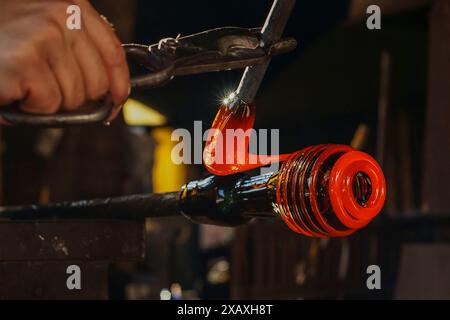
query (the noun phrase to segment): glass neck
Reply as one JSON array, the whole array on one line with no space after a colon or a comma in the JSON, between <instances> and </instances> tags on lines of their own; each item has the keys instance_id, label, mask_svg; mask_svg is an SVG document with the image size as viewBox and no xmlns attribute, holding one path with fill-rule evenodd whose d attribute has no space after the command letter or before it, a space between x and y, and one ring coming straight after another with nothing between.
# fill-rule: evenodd
<instances>
[{"instance_id":1,"label":"glass neck","mask_svg":"<svg viewBox=\"0 0 450 320\"><path fill-rule=\"evenodd\" d=\"M182 213L195 222L228 226L237 225L248 222L251 218L258 217L276 217L272 211L275 194L275 177L278 175L269 173L252 177L246 174L238 174L227 176L212 176L202 180L191 181L182 188L180 203Z\"/></svg>"}]
</instances>

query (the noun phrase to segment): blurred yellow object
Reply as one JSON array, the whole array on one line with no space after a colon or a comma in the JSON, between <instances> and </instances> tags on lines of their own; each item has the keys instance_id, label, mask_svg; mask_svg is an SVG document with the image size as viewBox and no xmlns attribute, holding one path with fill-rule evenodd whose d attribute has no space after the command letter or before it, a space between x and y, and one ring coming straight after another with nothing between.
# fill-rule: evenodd
<instances>
[{"instance_id":1,"label":"blurred yellow object","mask_svg":"<svg viewBox=\"0 0 450 320\"><path fill-rule=\"evenodd\" d=\"M172 149L176 143L171 140L171 134L174 129L169 127L164 127L167 121L166 117L157 111L141 102L130 98L125 104L123 108L124 119L127 125L134 126L143 126L158 127L152 129L150 133L155 142L154 159L154 163L152 171L152 178L153 192L167 192L180 190L181 187L185 182L187 174L185 165L178 165L174 164L171 158Z\"/></svg>"},{"instance_id":2,"label":"blurred yellow object","mask_svg":"<svg viewBox=\"0 0 450 320\"><path fill-rule=\"evenodd\" d=\"M48 186L45 185L41 187L39 197L39 203L42 204L48 204L50 201L50 190Z\"/></svg>"},{"instance_id":3,"label":"blurred yellow object","mask_svg":"<svg viewBox=\"0 0 450 320\"><path fill-rule=\"evenodd\" d=\"M133 99L128 99L128 100L123 107L123 112L125 121L127 125L134 126L160 126L164 125L167 121L166 117L157 111L141 102Z\"/></svg>"},{"instance_id":4,"label":"blurred yellow object","mask_svg":"<svg viewBox=\"0 0 450 320\"><path fill-rule=\"evenodd\" d=\"M172 149L177 142L171 140L171 135L174 129L169 127L163 127L159 128L156 128L151 131L151 135L155 141L154 162L152 173L153 192L159 193L164 192L178 191L186 181L187 177L187 169L185 165L178 165L173 162L171 158Z\"/></svg>"}]
</instances>

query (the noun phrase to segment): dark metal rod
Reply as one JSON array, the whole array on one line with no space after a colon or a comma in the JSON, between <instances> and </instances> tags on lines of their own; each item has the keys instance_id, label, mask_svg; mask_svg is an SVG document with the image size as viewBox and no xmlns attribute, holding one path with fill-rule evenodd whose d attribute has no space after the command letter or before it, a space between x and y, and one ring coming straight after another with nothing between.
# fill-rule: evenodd
<instances>
[{"instance_id":1,"label":"dark metal rod","mask_svg":"<svg viewBox=\"0 0 450 320\"><path fill-rule=\"evenodd\" d=\"M261 32L261 46L264 48L268 48L280 39L295 5L296 0L274 0L273 4ZM263 79L271 60L269 58L268 61L262 64L251 67L247 67L244 72L237 90L237 96L242 100L247 103L253 102L255 98Z\"/></svg>"},{"instance_id":2,"label":"dark metal rod","mask_svg":"<svg viewBox=\"0 0 450 320\"><path fill-rule=\"evenodd\" d=\"M90 200L68 201L43 205L37 204L20 206L0 207L0 220L40 220L57 219L61 220L68 219L74 220L97 219L133 219L156 218L174 216L183 216L200 223L231 226L244 223L255 217L274 218L272 203L268 197L272 190L268 183L273 174L269 173L264 175L250 176L246 174L237 174L223 177L217 176L210 176L201 180L191 181L183 186L180 192L175 192L155 194L141 194Z\"/></svg>"},{"instance_id":3,"label":"dark metal rod","mask_svg":"<svg viewBox=\"0 0 450 320\"><path fill-rule=\"evenodd\" d=\"M19 220L61 219L137 219L165 217L182 215L179 206L180 192L171 192L169 193L132 195L113 198L83 200L72 202L69 201L45 205L37 205L15 206L0 208L0 219Z\"/></svg>"}]
</instances>

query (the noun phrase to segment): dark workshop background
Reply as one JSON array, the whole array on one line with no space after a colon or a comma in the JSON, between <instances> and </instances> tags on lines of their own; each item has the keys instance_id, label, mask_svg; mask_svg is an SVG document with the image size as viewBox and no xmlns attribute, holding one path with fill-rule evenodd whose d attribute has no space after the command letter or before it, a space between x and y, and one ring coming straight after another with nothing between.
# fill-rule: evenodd
<instances>
[{"instance_id":1,"label":"dark workshop background","mask_svg":"<svg viewBox=\"0 0 450 320\"><path fill-rule=\"evenodd\" d=\"M257 128L280 128L281 152L288 152L319 143L335 143L350 144L375 156L386 173L388 193L385 209L368 228L344 239L314 240L294 234L280 223L256 222L234 229L194 225L182 218L148 221L146 225L148 236L147 257L145 261L116 263L110 267L109 294L112 299L214 298L450 298L450 186L450 43L450 0L410 0L299 0L284 35L298 39L299 47L295 52L274 59L257 98ZM164 148L168 145L172 128L193 129L193 120L204 120L204 130L211 123L221 99L238 84L241 70L176 79L161 89L134 93L132 97L159 112L167 120L159 126L131 126L121 117L109 127L97 125L76 128L40 130L2 127L2 158L1 199L3 205L91 198L157 191L206 174L202 166L164 167ZM123 42L153 43L162 38L193 33L214 27L231 25L247 27L261 26L272 2L267 0L188 1L168 0L162 1L94 0L95 7L111 19ZM369 291L366 287L366 267L372 264L380 265L382 272L382 290ZM371 4L379 4L382 10L382 30L367 30L365 9ZM161 169L167 178L160 181Z\"/></svg>"}]
</instances>

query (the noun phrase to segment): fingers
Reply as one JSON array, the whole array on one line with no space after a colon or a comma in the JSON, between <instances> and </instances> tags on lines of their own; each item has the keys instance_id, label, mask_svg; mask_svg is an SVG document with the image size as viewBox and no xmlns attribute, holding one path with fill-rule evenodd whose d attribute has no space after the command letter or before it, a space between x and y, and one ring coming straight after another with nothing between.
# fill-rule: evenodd
<instances>
[{"instance_id":1,"label":"fingers","mask_svg":"<svg viewBox=\"0 0 450 320\"><path fill-rule=\"evenodd\" d=\"M84 100L93 101L98 99L109 91L109 81L107 71L104 65L101 57L92 40L85 32L77 35L78 39L69 41L72 43L71 48L72 53L80 71L80 73L82 80L79 82L84 83L83 91L85 94Z\"/></svg>"},{"instance_id":2,"label":"fingers","mask_svg":"<svg viewBox=\"0 0 450 320\"><path fill-rule=\"evenodd\" d=\"M111 117L114 118L120 110L120 106L125 102L129 94L129 72L127 63L125 53L118 38L116 36L111 27L107 22L103 20L87 1L79 0L77 2L85 13L84 20L87 32L98 50L107 72L109 81L109 89L115 103L116 107Z\"/></svg>"},{"instance_id":3,"label":"fingers","mask_svg":"<svg viewBox=\"0 0 450 320\"><path fill-rule=\"evenodd\" d=\"M45 114L50 114L56 112L60 107L62 100L59 84L49 65L47 64L34 64L29 67L22 80L24 87L25 95L25 99L21 102L20 107L22 110L30 113Z\"/></svg>"},{"instance_id":4,"label":"fingers","mask_svg":"<svg viewBox=\"0 0 450 320\"><path fill-rule=\"evenodd\" d=\"M75 109L84 103L87 96L86 89L88 86L86 79L83 75L82 70L82 66L79 62L69 43L64 38L64 34L59 33L59 37L54 37L53 41L46 43L46 54L49 66L51 69L58 83L62 97L61 109L70 111Z\"/></svg>"},{"instance_id":5,"label":"fingers","mask_svg":"<svg viewBox=\"0 0 450 320\"><path fill-rule=\"evenodd\" d=\"M32 113L47 114L53 113L57 111L62 102L62 96L58 82L49 65L37 47L28 47L21 50L10 50L6 53L8 58L4 58L5 64L0 64L0 83L2 83L0 90L0 105L7 106L17 102L22 110Z\"/></svg>"},{"instance_id":6,"label":"fingers","mask_svg":"<svg viewBox=\"0 0 450 320\"><path fill-rule=\"evenodd\" d=\"M0 106L8 106L12 104L21 100L24 96L24 92L22 87L20 83L20 79L15 75L8 72L3 72L3 70L0 70Z\"/></svg>"},{"instance_id":7,"label":"fingers","mask_svg":"<svg viewBox=\"0 0 450 320\"><path fill-rule=\"evenodd\" d=\"M82 26L81 30L69 30L63 26L59 28L63 37L62 42L56 39L46 46L49 63L59 83L63 98L61 108L65 110L73 110L79 107L87 101L97 100L103 95L107 93L109 88L109 82L107 70L99 51L89 32L84 22L86 17L93 13L82 12ZM55 10L55 19L61 21L58 15L64 12L60 10Z\"/></svg>"}]
</instances>

